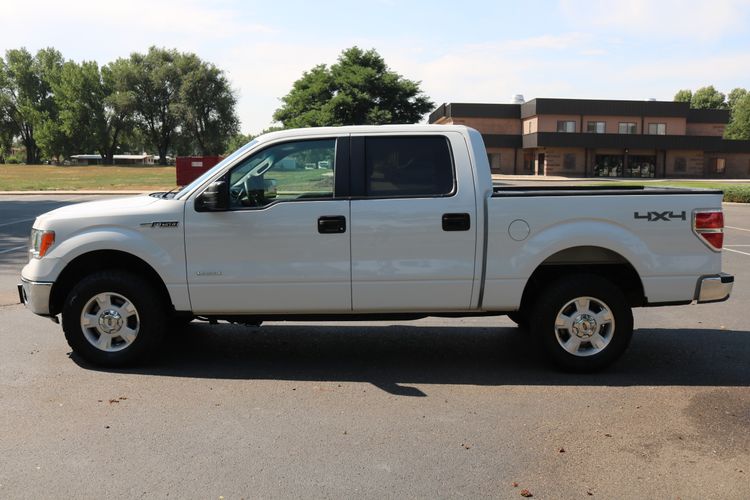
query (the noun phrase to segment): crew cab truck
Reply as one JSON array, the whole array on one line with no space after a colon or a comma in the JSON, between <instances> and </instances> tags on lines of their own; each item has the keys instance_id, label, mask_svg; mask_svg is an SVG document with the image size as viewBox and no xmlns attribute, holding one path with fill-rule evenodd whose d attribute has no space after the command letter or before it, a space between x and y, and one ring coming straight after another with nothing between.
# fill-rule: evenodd
<instances>
[{"instance_id":1,"label":"crew cab truck","mask_svg":"<svg viewBox=\"0 0 750 500\"><path fill-rule=\"evenodd\" d=\"M64 333L75 354L94 364L120 366L141 362L155 353L163 337L194 318L258 324L263 320L410 319L429 316L507 315L539 338L541 349L564 370L597 371L615 361L629 345L633 329L632 308L721 301L730 296L734 277L720 271L723 235L722 192L708 190L589 187L556 188L494 187L481 134L465 126L419 126L362 126L289 130L271 133L253 140L178 193L162 193L72 205L39 216L32 227L30 262L22 269L21 299L34 313L61 319Z\"/></svg>"}]
</instances>

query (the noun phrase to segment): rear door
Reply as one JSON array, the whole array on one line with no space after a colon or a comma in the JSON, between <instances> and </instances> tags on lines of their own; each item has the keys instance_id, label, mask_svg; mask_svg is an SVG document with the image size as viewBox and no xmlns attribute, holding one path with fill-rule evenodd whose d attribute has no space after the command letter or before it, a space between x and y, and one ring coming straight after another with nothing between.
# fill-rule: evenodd
<instances>
[{"instance_id":1,"label":"rear door","mask_svg":"<svg viewBox=\"0 0 750 500\"><path fill-rule=\"evenodd\" d=\"M351 219L352 305L354 311L363 312L411 311L416 312L467 310L471 305L477 238L475 193L466 143L461 133L394 135L387 134L351 136L352 186Z\"/></svg>"}]
</instances>

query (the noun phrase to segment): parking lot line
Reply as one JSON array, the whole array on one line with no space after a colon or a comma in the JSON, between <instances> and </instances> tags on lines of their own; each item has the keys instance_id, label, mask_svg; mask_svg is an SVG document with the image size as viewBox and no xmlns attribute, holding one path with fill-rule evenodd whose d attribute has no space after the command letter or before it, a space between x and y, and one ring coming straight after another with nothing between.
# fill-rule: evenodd
<instances>
[{"instance_id":1,"label":"parking lot line","mask_svg":"<svg viewBox=\"0 0 750 500\"><path fill-rule=\"evenodd\" d=\"M742 254L748 256L750 256L750 253L745 252L725 247L724 250L736 253Z\"/></svg>"},{"instance_id":2,"label":"parking lot line","mask_svg":"<svg viewBox=\"0 0 750 500\"><path fill-rule=\"evenodd\" d=\"M743 231L750 232L750 229L748 229L732 226L725 226L725 228L733 229Z\"/></svg>"},{"instance_id":3,"label":"parking lot line","mask_svg":"<svg viewBox=\"0 0 750 500\"><path fill-rule=\"evenodd\" d=\"M32 218L28 218L30 219L23 219L10 222L8 222L0 224L0 227L12 225L24 222L26 222L36 220Z\"/></svg>"},{"instance_id":4,"label":"parking lot line","mask_svg":"<svg viewBox=\"0 0 750 500\"><path fill-rule=\"evenodd\" d=\"M23 245L21 246L10 248L8 249L0 250L0 254L3 254L22 249L27 248L27 245Z\"/></svg>"}]
</instances>

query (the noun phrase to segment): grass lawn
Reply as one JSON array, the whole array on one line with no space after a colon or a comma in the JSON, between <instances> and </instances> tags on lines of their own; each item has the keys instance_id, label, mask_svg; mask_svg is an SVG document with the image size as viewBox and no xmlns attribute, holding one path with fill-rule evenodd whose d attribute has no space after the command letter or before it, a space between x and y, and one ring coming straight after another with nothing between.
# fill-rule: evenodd
<instances>
[{"instance_id":1,"label":"grass lawn","mask_svg":"<svg viewBox=\"0 0 750 500\"><path fill-rule=\"evenodd\" d=\"M0 191L45 190L145 190L173 189L176 184L175 166L59 166L39 165L0 165Z\"/></svg>"}]
</instances>

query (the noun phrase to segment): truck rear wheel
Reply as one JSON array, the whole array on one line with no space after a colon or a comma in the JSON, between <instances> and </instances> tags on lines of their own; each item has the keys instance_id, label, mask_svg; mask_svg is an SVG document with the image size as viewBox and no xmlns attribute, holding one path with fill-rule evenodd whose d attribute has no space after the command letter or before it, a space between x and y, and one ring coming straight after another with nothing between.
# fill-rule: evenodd
<instances>
[{"instance_id":1,"label":"truck rear wheel","mask_svg":"<svg viewBox=\"0 0 750 500\"><path fill-rule=\"evenodd\" d=\"M104 271L92 274L79 282L68 295L62 311L62 324L67 342L76 354L92 364L110 367L119 367L138 364L147 360L157 352L165 327L165 318L163 301L149 282L140 276L118 271Z\"/></svg>"},{"instance_id":2,"label":"truck rear wheel","mask_svg":"<svg viewBox=\"0 0 750 500\"><path fill-rule=\"evenodd\" d=\"M539 295L534 308L534 313L530 319L532 332L537 336L545 352L552 361L564 370L579 372L589 372L602 369L612 364L624 353L632 337L633 327L632 311L620 289L611 282L597 275L577 274L566 276L553 283Z\"/></svg>"}]
</instances>

